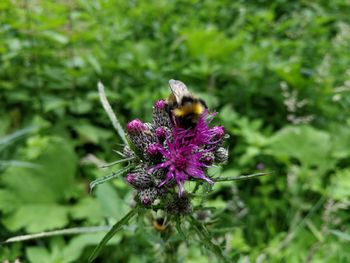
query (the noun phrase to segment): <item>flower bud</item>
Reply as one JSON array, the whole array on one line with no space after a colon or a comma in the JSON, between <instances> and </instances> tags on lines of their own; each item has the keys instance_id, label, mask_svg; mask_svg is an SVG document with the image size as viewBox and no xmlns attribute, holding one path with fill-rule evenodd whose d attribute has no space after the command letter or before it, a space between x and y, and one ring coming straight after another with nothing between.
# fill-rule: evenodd
<instances>
[{"instance_id":1,"label":"flower bud","mask_svg":"<svg viewBox=\"0 0 350 263\"><path fill-rule=\"evenodd\" d=\"M223 147L219 147L215 152L214 154L215 156L215 161L218 163L223 163L227 162L228 158L228 151L227 149Z\"/></svg>"},{"instance_id":2,"label":"flower bud","mask_svg":"<svg viewBox=\"0 0 350 263\"><path fill-rule=\"evenodd\" d=\"M176 195L178 194L173 195L171 200L166 204L166 209L170 214L177 215L186 215L191 213L192 212L192 208L191 201L187 195L186 196L186 192L184 192L182 196Z\"/></svg>"},{"instance_id":3,"label":"flower bud","mask_svg":"<svg viewBox=\"0 0 350 263\"><path fill-rule=\"evenodd\" d=\"M159 141L161 141L165 140L165 139L170 132L166 127L162 126L160 127L158 127L155 131L155 133Z\"/></svg>"},{"instance_id":4,"label":"flower bud","mask_svg":"<svg viewBox=\"0 0 350 263\"><path fill-rule=\"evenodd\" d=\"M142 133L143 131L147 129L147 127L143 122L138 119L137 119L130 121L127 125L127 132L131 135Z\"/></svg>"},{"instance_id":5,"label":"flower bud","mask_svg":"<svg viewBox=\"0 0 350 263\"><path fill-rule=\"evenodd\" d=\"M158 195L158 191L157 188L146 188L148 189L141 190L139 193L140 200L142 204L142 205L147 206L151 205L155 199L156 199Z\"/></svg>"},{"instance_id":6,"label":"flower bud","mask_svg":"<svg viewBox=\"0 0 350 263\"><path fill-rule=\"evenodd\" d=\"M151 174L150 174L142 167L137 167L136 170L128 174L126 178L127 182L137 189L144 189L148 188L153 185L154 185L153 179Z\"/></svg>"},{"instance_id":7,"label":"flower bud","mask_svg":"<svg viewBox=\"0 0 350 263\"><path fill-rule=\"evenodd\" d=\"M155 108L158 110L164 110L166 105L166 102L165 101L161 99L162 100L158 100L155 104Z\"/></svg>"},{"instance_id":8,"label":"flower bud","mask_svg":"<svg viewBox=\"0 0 350 263\"><path fill-rule=\"evenodd\" d=\"M206 165L210 166L214 163L214 159L215 159L214 153L210 152L206 152L204 153L203 153L200 159L200 161Z\"/></svg>"},{"instance_id":9,"label":"flower bud","mask_svg":"<svg viewBox=\"0 0 350 263\"><path fill-rule=\"evenodd\" d=\"M141 151L143 153L148 145L157 141L157 139L155 135L152 131L152 125L148 123L142 123L140 120L136 119L127 124L127 128L128 136L131 141L137 149Z\"/></svg>"},{"instance_id":10,"label":"flower bud","mask_svg":"<svg viewBox=\"0 0 350 263\"><path fill-rule=\"evenodd\" d=\"M147 154L152 155L150 156L154 156L158 154L159 153L160 145L157 143L153 143L149 145L148 145L146 150Z\"/></svg>"},{"instance_id":11,"label":"flower bud","mask_svg":"<svg viewBox=\"0 0 350 263\"><path fill-rule=\"evenodd\" d=\"M166 127L171 128L171 121L168 113L166 109L167 105L165 101L163 100L158 100L155 104L154 108L153 109L153 124L155 127L155 128L163 126Z\"/></svg>"},{"instance_id":12,"label":"flower bud","mask_svg":"<svg viewBox=\"0 0 350 263\"><path fill-rule=\"evenodd\" d=\"M125 145L123 149L123 154L125 158L128 158L135 157L135 154L134 153L128 145Z\"/></svg>"}]
</instances>

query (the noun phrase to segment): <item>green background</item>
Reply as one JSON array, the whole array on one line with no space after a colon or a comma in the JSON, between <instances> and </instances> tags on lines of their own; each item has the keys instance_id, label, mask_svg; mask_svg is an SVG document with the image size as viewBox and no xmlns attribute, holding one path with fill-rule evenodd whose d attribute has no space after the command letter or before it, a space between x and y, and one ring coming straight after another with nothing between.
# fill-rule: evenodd
<instances>
[{"instance_id":1,"label":"green background","mask_svg":"<svg viewBox=\"0 0 350 263\"><path fill-rule=\"evenodd\" d=\"M117 169L101 170L98 165L119 159L112 149L121 150L121 142L100 105L96 87L99 79L106 85L108 98L122 125L135 117L150 122L153 101L168 96L168 79L181 79L197 95L207 101L210 109L219 112L216 122L224 125L230 137L226 143L231 155L228 164L214 171L225 176L274 171L271 175L249 181L216 184L205 205L217 207L207 226L213 233L213 241L221 246L232 262L350 262L350 114L350 2L345 0L323 1L208 1L147 1L77 0L73 1L1 0L0 7L0 240L18 235L64 228L113 224L127 212L132 198L130 187L120 179L98 186L93 194L89 194L88 183ZM19 259L23 262L44 263L85 262L104 232L66 237L61 236L0 246L0 261ZM148 218L132 223L113 239L100 256L99 262L157 262L163 259L161 235L153 229ZM178 251L179 262L215 262L216 258L191 236L188 246L184 243Z\"/></svg>"}]
</instances>

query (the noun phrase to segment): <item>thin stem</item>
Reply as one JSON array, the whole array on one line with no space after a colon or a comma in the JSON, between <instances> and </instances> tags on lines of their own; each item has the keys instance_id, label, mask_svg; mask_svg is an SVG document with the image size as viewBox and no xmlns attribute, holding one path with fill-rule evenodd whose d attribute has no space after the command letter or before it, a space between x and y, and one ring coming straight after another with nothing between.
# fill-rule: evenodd
<instances>
[{"instance_id":1,"label":"thin stem","mask_svg":"<svg viewBox=\"0 0 350 263\"><path fill-rule=\"evenodd\" d=\"M109 175L105 176L102 177L95 180L90 183L90 192L92 192L92 191L96 186L105 182L113 179L118 176L122 175L129 171L131 168L131 166L127 166Z\"/></svg>"},{"instance_id":2,"label":"thin stem","mask_svg":"<svg viewBox=\"0 0 350 263\"><path fill-rule=\"evenodd\" d=\"M135 157L131 157L129 158L118 160L114 162L110 163L100 166L100 168L105 168L113 166L117 164L122 163L127 161L131 161L131 160L135 159Z\"/></svg>"},{"instance_id":3,"label":"thin stem","mask_svg":"<svg viewBox=\"0 0 350 263\"><path fill-rule=\"evenodd\" d=\"M110 230L112 226L106 225L104 226L83 227L70 228L59 230L50 231L37 233L34 234L22 235L10 238L0 243L1 244L5 244L9 243L25 241L30 240L55 236L62 235L71 235L76 234L91 233L95 232L108 231Z\"/></svg>"},{"instance_id":4,"label":"thin stem","mask_svg":"<svg viewBox=\"0 0 350 263\"><path fill-rule=\"evenodd\" d=\"M262 176L271 174L273 172L269 172L265 173L259 173L247 175L243 175L234 177L221 177L211 179L215 182L230 181L237 181L248 180L253 178Z\"/></svg>"},{"instance_id":5,"label":"thin stem","mask_svg":"<svg viewBox=\"0 0 350 263\"><path fill-rule=\"evenodd\" d=\"M107 99L105 92L105 89L103 84L99 81L98 84L98 90L101 103L107 114L112 123L113 126L122 140L125 144L128 144L125 134L125 133L110 105L110 104Z\"/></svg>"}]
</instances>

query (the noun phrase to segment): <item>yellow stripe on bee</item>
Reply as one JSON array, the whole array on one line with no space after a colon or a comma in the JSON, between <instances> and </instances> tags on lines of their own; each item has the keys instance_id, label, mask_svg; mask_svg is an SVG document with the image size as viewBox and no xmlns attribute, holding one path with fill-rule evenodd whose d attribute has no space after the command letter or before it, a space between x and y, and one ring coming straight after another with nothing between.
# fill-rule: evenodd
<instances>
[{"instance_id":1,"label":"yellow stripe on bee","mask_svg":"<svg viewBox=\"0 0 350 263\"><path fill-rule=\"evenodd\" d=\"M163 224L159 224L158 222L154 221L153 224L154 228L159 231L163 231L166 230L167 226Z\"/></svg>"},{"instance_id":2,"label":"yellow stripe on bee","mask_svg":"<svg viewBox=\"0 0 350 263\"><path fill-rule=\"evenodd\" d=\"M187 115L192 113L196 115L201 115L203 112L205 108L204 107L201 103L197 102L190 104L182 106L182 107L177 108L173 110L174 115L178 117L183 117Z\"/></svg>"},{"instance_id":3,"label":"yellow stripe on bee","mask_svg":"<svg viewBox=\"0 0 350 263\"><path fill-rule=\"evenodd\" d=\"M194 110L195 114L200 115L202 114L205 108L204 107L201 103L197 102L194 106Z\"/></svg>"}]
</instances>

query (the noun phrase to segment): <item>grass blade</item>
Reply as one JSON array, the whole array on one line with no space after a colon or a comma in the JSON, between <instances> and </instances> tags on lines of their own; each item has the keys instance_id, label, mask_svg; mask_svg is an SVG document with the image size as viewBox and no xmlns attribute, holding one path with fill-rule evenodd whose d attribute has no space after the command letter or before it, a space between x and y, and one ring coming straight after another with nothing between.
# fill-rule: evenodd
<instances>
[{"instance_id":1,"label":"grass blade","mask_svg":"<svg viewBox=\"0 0 350 263\"><path fill-rule=\"evenodd\" d=\"M122 140L125 144L129 144L128 143L126 139L125 133L121 125L112 109L112 108L109 103L106 96L105 91L104 85L99 81L98 84L98 90L101 103L107 114L112 123L113 126Z\"/></svg>"},{"instance_id":2,"label":"grass blade","mask_svg":"<svg viewBox=\"0 0 350 263\"><path fill-rule=\"evenodd\" d=\"M24 128L16 131L5 136L0 138L0 149L4 148L9 145L22 138L28 134L38 129L37 127L27 127L29 128Z\"/></svg>"},{"instance_id":3,"label":"grass blade","mask_svg":"<svg viewBox=\"0 0 350 263\"><path fill-rule=\"evenodd\" d=\"M111 229L104 237L99 244L94 250L89 258L89 262L93 262L99 254L103 248L112 237L125 225L138 213L138 209L136 208L132 210L127 214L111 228Z\"/></svg>"},{"instance_id":4,"label":"grass blade","mask_svg":"<svg viewBox=\"0 0 350 263\"><path fill-rule=\"evenodd\" d=\"M186 236L183 231L181 225L180 217L178 217L177 216L176 221L175 227L178 232L183 240L184 242L185 240L186 244L188 244L188 240L187 240Z\"/></svg>"},{"instance_id":5,"label":"grass blade","mask_svg":"<svg viewBox=\"0 0 350 263\"><path fill-rule=\"evenodd\" d=\"M34 163L28 162L19 161L15 160L0 160L0 167L1 165L5 167L8 166L12 166L21 167L37 169L41 167L40 165Z\"/></svg>"},{"instance_id":6,"label":"grass blade","mask_svg":"<svg viewBox=\"0 0 350 263\"><path fill-rule=\"evenodd\" d=\"M93 188L97 186L98 185L110 180L127 172L132 168L129 166L127 166L111 174L95 180L90 183L90 192L92 192Z\"/></svg>"}]
</instances>

